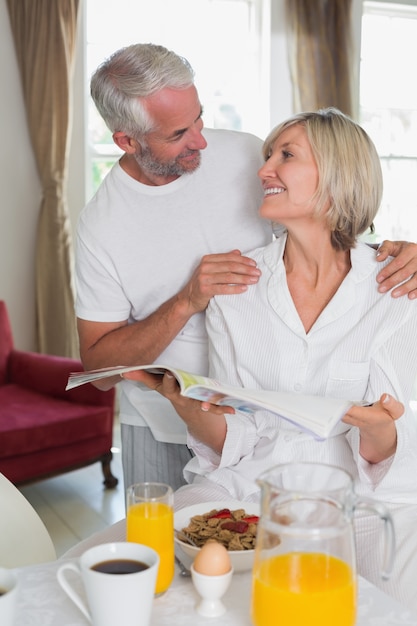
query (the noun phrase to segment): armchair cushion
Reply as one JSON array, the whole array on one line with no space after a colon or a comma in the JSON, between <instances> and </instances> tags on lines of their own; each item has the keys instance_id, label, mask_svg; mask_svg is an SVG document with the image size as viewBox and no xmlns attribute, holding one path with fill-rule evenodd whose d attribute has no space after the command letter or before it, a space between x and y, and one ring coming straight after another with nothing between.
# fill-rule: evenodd
<instances>
[{"instance_id":1,"label":"armchair cushion","mask_svg":"<svg viewBox=\"0 0 417 626\"><path fill-rule=\"evenodd\" d=\"M42 448L55 448L72 443L97 437L104 437L110 450L112 442L112 427L113 417L107 408L75 403L46 396L40 393L16 384L0 385L0 404L3 417L0 421L0 436L1 446L0 457L19 455Z\"/></svg>"}]
</instances>

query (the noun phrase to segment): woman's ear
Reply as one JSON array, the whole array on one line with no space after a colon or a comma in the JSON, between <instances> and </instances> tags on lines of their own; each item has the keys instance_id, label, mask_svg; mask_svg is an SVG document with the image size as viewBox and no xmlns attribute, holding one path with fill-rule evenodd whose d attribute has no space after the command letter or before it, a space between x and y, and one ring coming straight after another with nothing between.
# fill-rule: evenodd
<instances>
[{"instance_id":1,"label":"woman's ear","mask_svg":"<svg viewBox=\"0 0 417 626\"><path fill-rule=\"evenodd\" d=\"M122 131L118 131L113 134L113 140L118 147L123 151L128 154L133 154L140 150L140 144L136 140L132 138Z\"/></svg>"}]
</instances>

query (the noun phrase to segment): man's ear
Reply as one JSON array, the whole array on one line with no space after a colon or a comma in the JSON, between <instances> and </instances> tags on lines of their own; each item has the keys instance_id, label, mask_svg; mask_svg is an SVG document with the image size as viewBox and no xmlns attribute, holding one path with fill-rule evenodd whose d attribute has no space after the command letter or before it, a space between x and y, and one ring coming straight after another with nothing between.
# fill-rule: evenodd
<instances>
[{"instance_id":1,"label":"man's ear","mask_svg":"<svg viewBox=\"0 0 417 626\"><path fill-rule=\"evenodd\" d=\"M128 154L133 154L140 150L140 144L136 140L132 138L122 131L118 131L113 134L113 140L118 147L123 151Z\"/></svg>"}]
</instances>

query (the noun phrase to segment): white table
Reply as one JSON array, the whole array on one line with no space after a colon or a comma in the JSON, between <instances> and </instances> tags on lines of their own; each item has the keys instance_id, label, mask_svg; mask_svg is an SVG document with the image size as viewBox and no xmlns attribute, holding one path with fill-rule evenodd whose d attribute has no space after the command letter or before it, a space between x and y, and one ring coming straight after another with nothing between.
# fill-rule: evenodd
<instances>
[{"instance_id":1,"label":"white table","mask_svg":"<svg viewBox=\"0 0 417 626\"><path fill-rule=\"evenodd\" d=\"M178 571L170 588L163 596L155 599L152 618L152 626L206 626L210 624L224 626L251 626L249 611L251 579L250 572L235 574L231 586L223 599L227 612L220 618L212 619L199 617L194 608L197 596L190 578L181 577ZM17 613L16 626L85 626L89 623L62 590L56 579L56 571L63 560L16 569L20 582L20 593ZM359 604L357 626L417 626L417 618L407 609L363 579L359 579Z\"/></svg>"}]
</instances>

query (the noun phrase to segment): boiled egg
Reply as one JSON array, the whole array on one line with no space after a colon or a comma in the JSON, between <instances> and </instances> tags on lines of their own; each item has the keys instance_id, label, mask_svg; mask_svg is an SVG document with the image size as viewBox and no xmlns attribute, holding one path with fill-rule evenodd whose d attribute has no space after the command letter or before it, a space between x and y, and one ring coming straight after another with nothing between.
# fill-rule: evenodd
<instances>
[{"instance_id":1,"label":"boiled egg","mask_svg":"<svg viewBox=\"0 0 417 626\"><path fill-rule=\"evenodd\" d=\"M231 568L231 563L229 554L226 548L221 544L216 541L210 541L205 543L197 555L193 563L194 570L202 575L211 576L219 576L228 573Z\"/></svg>"}]
</instances>

